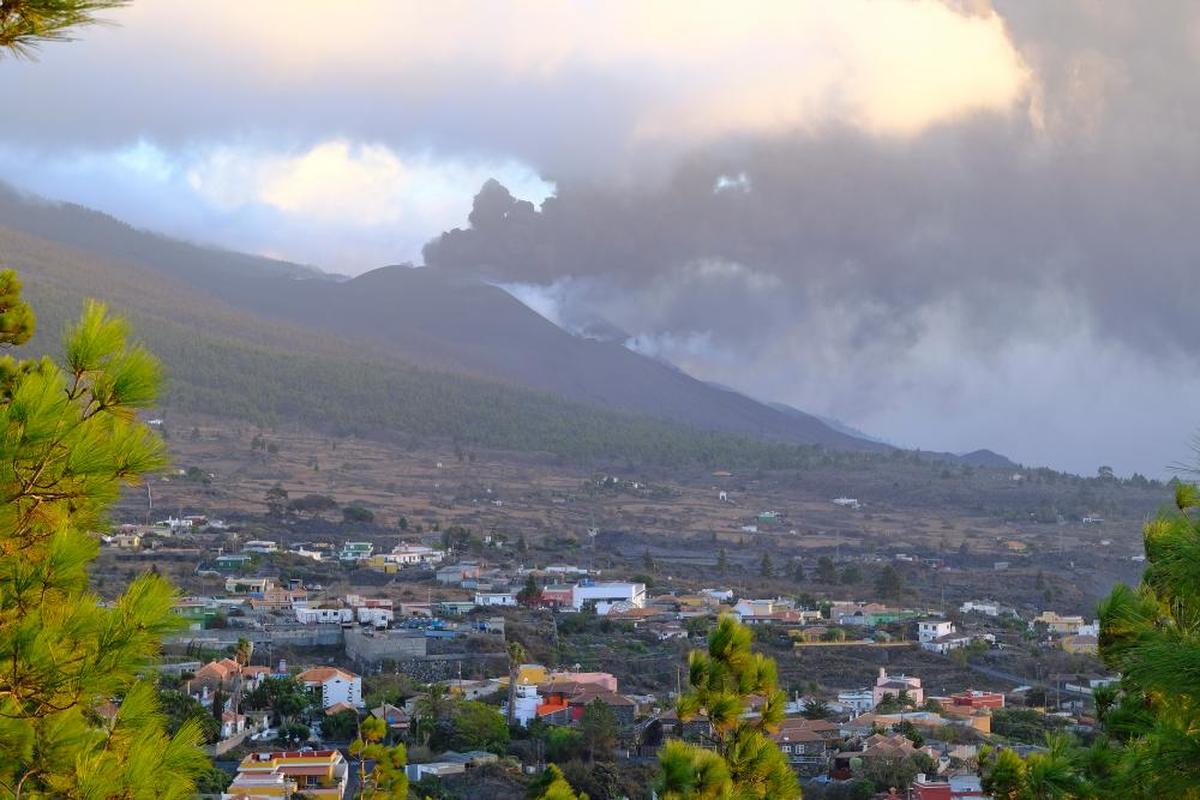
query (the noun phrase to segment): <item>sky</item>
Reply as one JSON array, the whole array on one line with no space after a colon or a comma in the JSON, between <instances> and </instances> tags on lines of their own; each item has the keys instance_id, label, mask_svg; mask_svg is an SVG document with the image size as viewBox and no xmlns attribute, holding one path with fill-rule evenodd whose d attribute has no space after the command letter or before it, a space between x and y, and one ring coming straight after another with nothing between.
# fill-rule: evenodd
<instances>
[{"instance_id":1,"label":"sky","mask_svg":"<svg viewBox=\"0 0 1200 800\"><path fill-rule=\"evenodd\" d=\"M1159 477L1193 458L1189 443L1200 423L1196 257L1199 252L1200 7L1192 3L1077 0L1043 3L972 0L784 0L751 4L681 0L658 2L360 3L140 0L67 45L46 45L35 61L0 61L0 179L40 195L96 207L140 226L197 241L304 262L347 274L403 262L482 274L570 331L599 331L705 379L840 420L900 445L960 452L988 446L1019 461L1091 474L1102 464Z\"/></svg>"}]
</instances>

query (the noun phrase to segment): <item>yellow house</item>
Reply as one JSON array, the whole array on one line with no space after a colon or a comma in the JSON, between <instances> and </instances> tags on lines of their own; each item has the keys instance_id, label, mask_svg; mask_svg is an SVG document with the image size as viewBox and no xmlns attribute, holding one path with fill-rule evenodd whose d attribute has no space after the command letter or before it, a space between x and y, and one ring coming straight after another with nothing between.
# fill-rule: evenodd
<instances>
[{"instance_id":1,"label":"yellow house","mask_svg":"<svg viewBox=\"0 0 1200 800\"><path fill-rule=\"evenodd\" d=\"M1080 629L1086 624L1082 616L1074 615L1061 615L1052 611L1045 611L1035 618L1032 622L1045 624L1050 631L1058 634L1071 635L1078 634Z\"/></svg>"},{"instance_id":2,"label":"yellow house","mask_svg":"<svg viewBox=\"0 0 1200 800\"><path fill-rule=\"evenodd\" d=\"M343 800L346 787L348 768L344 758L338 750L303 750L251 753L245 757L239 766L238 774L222 796L222 800L245 797L268 800L275 798L289 798L298 794L318 800Z\"/></svg>"}]
</instances>

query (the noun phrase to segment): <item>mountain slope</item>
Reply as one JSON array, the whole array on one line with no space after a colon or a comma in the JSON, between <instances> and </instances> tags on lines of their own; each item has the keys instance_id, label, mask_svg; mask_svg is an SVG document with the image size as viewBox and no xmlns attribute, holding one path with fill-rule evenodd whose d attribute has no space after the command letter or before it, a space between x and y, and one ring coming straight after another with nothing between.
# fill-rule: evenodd
<instances>
[{"instance_id":1,"label":"mountain slope","mask_svg":"<svg viewBox=\"0 0 1200 800\"><path fill-rule=\"evenodd\" d=\"M56 352L62 328L77 316L85 295L104 297L131 319L137 337L147 342L164 363L168 377L164 403L167 409L222 414L264 425L298 422L334 432L407 437L407 441L457 441L464 445L552 454L575 461L738 467L742 466L799 468L832 456L828 452L693 428L655 418L596 409L548 394L492 381L418 368L364 344L291 324L266 320L228 305L210 293L138 265L94 255L0 226L0 264L18 269L38 318L38 331L30 345L18 354ZM869 458L868 454L845 453L837 458Z\"/></svg>"},{"instance_id":2,"label":"mountain slope","mask_svg":"<svg viewBox=\"0 0 1200 800\"><path fill-rule=\"evenodd\" d=\"M69 247L100 260L124 265L125 275L143 289L121 295L123 306L150 314L155 308L145 303L152 288L182 302L166 302L188 317L190 307L203 307L238 324L223 332L235 339L295 349L295 341L316 338L318 350L329 334L342 342L341 354L360 346L373 355L442 371L484 378L545 392L602 409L651 415L687 425L799 444L816 444L831 448L877 450L887 447L841 432L802 412L784 413L737 393L707 385L670 366L632 352L618 344L579 338L564 332L498 288L448 271L387 267L347 281L304 266L189 244L132 228L108 216L78 206L35 201L0 187L0 224ZM79 286L98 296L115 298L116 286L66 276L59 286Z\"/></svg>"}]
</instances>

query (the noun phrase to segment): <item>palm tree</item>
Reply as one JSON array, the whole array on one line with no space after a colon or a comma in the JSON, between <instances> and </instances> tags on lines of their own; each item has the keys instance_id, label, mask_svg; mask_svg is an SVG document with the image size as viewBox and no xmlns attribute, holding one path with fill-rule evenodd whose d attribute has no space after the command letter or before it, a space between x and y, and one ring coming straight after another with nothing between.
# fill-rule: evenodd
<instances>
[{"instance_id":1,"label":"palm tree","mask_svg":"<svg viewBox=\"0 0 1200 800\"><path fill-rule=\"evenodd\" d=\"M241 636L237 642L234 655L236 661L240 666L244 667L249 665L254 649L253 642Z\"/></svg>"},{"instance_id":2,"label":"palm tree","mask_svg":"<svg viewBox=\"0 0 1200 800\"><path fill-rule=\"evenodd\" d=\"M515 708L516 690L520 666L525 660L527 656L525 648L518 641L510 640L507 645L507 650L509 666L509 682L508 693L507 722L510 727L515 723Z\"/></svg>"},{"instance_id":3,"label":"palm tree","mask_svg":"<svg viewBox=\"0 0 1200 800\"><path fill-rule=\"evenodd\" d=\"M427 686L425 691L416 698L416 709L419 716L435 721L441 720L448 716L452 707L452 701L446 686L441 683L435 683Z\"/></svg>"}]
</instances>

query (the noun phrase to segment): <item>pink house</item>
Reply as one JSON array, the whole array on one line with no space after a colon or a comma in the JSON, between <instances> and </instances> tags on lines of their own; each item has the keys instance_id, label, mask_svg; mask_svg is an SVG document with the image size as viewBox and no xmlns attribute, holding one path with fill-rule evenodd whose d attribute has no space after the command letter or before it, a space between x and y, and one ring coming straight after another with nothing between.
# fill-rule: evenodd
<instances>
[{"instance_id":1,"label":"pink house","mask_svg":"<svg viewBox=\"0 0 1200 800\"><path fill-rule=\"evenodd\" d=\"M924 701L924 697L921 679L916 677L908 676L902 674L889 676L884 668L880 666L879 675L873 688L873 696L874 704L878 705L887 694L897 696L902 692L906 692L916 705L921 705Z\"/></svg>"}]
</instances>

